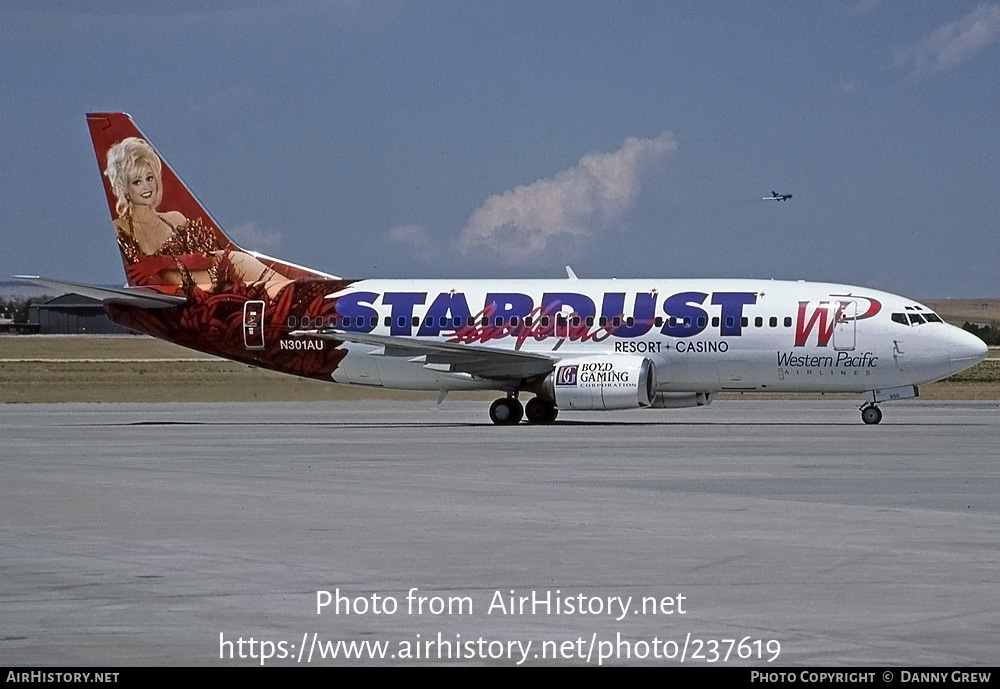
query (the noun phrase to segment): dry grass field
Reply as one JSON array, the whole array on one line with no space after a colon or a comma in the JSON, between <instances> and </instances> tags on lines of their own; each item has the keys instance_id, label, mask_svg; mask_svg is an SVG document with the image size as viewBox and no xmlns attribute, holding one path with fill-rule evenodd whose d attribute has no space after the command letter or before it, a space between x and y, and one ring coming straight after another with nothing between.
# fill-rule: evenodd
<instances>
[{"instance_id":1,"label":"dry grass field","mask_svg":"<svg viewBox=\"0 0 1000 689\"><path fill-rule=\"evenodd\" d=\"M436 393L388 391L351 387L298 378L213 358L169 343L145 337L0 336L0 403L125 402L212 402L302 401L368 399L434 400ZM921 397L929 399L1000 399L1000 359L990 359L958 376L920 389ZM453 393L454 398L487 401L496 395L488 393Z\"/></svg>"},{"instance_id":2,"label":"dry grass field","mask_svg":"<svg viewBox=\"0 0 1000 689\"><path fill-rule=\"evenodd\" d=\"M981 326L988 325L995 328L1000 324L1000 298L983 298L981 299L941 299L921 300L922 303L935 311L945 320L956 325L960 326L967 321Z\"/></svg>"},{"instance_id":3,"label":"dry grass field","mask_svg":"<svg viewBox=\"0 0 1000 689\"><path fill-rule=\"evenodd\" d=\"M387 398L398 399L435 399L436 394L383 391L337 385L280 374L218 359L152 338L137 336L102 337L42 336L0 336L0 403L101 402L215 402L302 401Z\"/></svg>"}]
</instances>

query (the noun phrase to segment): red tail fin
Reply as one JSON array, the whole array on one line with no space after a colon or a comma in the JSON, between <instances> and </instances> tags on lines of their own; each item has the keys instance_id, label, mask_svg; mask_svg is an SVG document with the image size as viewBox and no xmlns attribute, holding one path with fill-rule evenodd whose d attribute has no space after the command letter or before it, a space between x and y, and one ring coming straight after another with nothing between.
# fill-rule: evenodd
<instances>
[{"instance_id":1,"label":"red tail fin","mask_svg":"<svg viewBox=\"0 0 1000 689\"><path fill-rule=\"evenodd\" d=\"M196 290L222 292L251 286L274 297L290 280L307 277L334 277L284 263L241 249L225 235L210 215L125 113L90 113L87 118L129 285L153 286L168 291L190 292Z\"/></svg>"}]
</instances>

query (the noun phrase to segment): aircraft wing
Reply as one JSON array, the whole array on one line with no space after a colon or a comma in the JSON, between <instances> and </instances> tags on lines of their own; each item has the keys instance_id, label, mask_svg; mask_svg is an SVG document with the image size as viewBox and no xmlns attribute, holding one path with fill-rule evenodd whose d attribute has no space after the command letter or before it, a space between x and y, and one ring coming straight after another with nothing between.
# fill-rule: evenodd
<instances>
[{"instance_id":1,"label":"aircraft wing","mask_svg":"<svg viewBox=\"0 0 1000 689\"><path fill-rule=\"evenodd\" d=\"M409 337L399 337L347 331L331 328L315 330L300 330L289 333L294 336L308 336L384 347L383 356L420 357L425 365L435 366L446 366L448 371L466 373L485 378L504 380L521 379L547 374L552 371L558 359L540 353L506 350L453 342L430 341Z\"/></svg>"},{"instance_id":2,"label":"aircraft wing","mask_svg":"<svg viewBox=\"0 0 1000 689\"><path fill-rule=\"evenodd\" d=\"M67 293L73 293L99 300L105 303L120 304L152 309L177 307L186 303L188 299L183 296L162 294L154 290L142 287L108 288L36 276L18 275L12 277L32 282L41 286Z\"/></svg>"}]
</instances>

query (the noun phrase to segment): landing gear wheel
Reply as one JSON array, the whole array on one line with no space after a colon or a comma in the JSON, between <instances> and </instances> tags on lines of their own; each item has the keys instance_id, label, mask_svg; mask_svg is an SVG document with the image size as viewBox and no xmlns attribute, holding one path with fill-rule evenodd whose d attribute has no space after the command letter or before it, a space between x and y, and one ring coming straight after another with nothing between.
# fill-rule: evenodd
<instances>
[{"instance_id":1,"label":"landing gear wheel","mask_svg":"<svg viewBox=\"0 0 1000 689\"><path fill-rule=\"evenodd\" d=\"M490 408L490 418L494 424L501 425L513 425L519 423L523 415L524 409L518 400L513 398L502 398L494 401Z\"/></svg>"},{"instance_id":2,"label":"landing gear wheel","mask_svg":"<svg viewBox=\"0 0 1000 689\"><path fill-rule=\"evenodd\" d=\"M873 405L874 406L867 406L861 409L861 417L864 423L870 425L878 424L882 419L883 415L881 411L878 407Z\"/></svg>"},{"instance_id":3,"label":"landing gear wheel","mask_svg":"<svg viewBox=\"0 0 1000 689\"><path fill-rule=\"evenodd\" d=\"M525 414L528 422L546 424L554 422L556 418L558 411L553 402L539 397L535 397L528 401L525 407Z\"/></svg>"}]
</instances>

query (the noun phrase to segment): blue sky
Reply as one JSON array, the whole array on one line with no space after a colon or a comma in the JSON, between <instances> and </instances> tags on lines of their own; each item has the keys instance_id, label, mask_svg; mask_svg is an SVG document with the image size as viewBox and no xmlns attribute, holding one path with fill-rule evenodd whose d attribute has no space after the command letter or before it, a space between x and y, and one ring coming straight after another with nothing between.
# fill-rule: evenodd
<instances>
[{"instance_id":1,"label":"blue sky","mask_svg":"<svg viewBox=\"0 0 1000 689\"><path fill-rule=\"evenodd\" d=\"M569 263L581 277L751 277L826 280L879 288L918 298L999 296L1000 263L1000 2L837 0L826 2L554 2L320 1L88 2L9 0L0 6L0 275L31 273L104 284L124 281L84 115L87 111L126 111L232 237L249 248L348 277L562 277ZM773 189L795 195L786 203L760 200Z\"/></svg>"}]
</instances>

